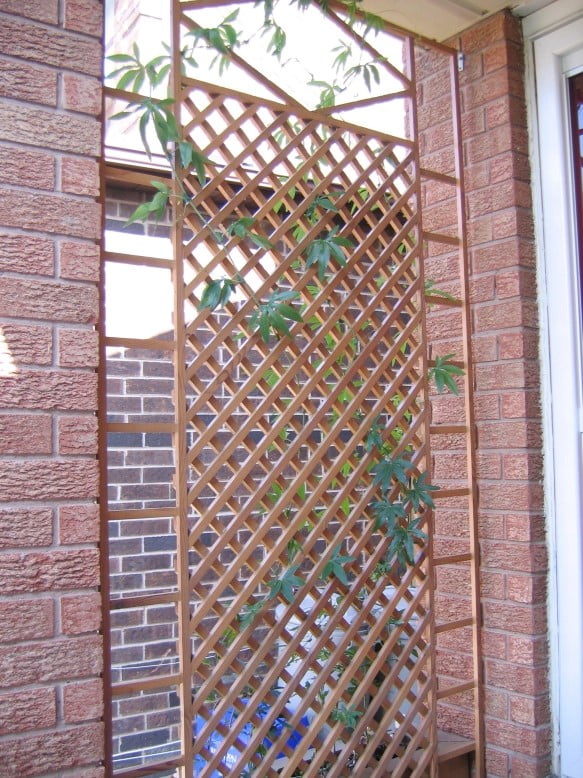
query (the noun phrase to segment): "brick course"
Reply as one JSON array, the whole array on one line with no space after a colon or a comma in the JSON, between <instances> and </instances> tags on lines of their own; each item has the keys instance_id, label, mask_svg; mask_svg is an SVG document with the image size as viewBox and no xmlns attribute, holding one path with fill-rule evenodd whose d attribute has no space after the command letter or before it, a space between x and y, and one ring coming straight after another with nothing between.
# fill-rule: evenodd
<instances>
[{"instance_id":1,"label":"brick course","mask_svg":"<svg viewBox=\"0 0 583 778\"><path fill-rule=\"evenodd\" d=\"M103 778L102 678L103 646L99 630L101 626L98 559L96 374L97 359L98 267L101 209L98 201L99 183L102 8L101 2L61 2L57 0L0 0L0 272L0 341L3 360L0 365L0 673L0 750L5 778L50 775Z\"/></svg>"}]
</instances>

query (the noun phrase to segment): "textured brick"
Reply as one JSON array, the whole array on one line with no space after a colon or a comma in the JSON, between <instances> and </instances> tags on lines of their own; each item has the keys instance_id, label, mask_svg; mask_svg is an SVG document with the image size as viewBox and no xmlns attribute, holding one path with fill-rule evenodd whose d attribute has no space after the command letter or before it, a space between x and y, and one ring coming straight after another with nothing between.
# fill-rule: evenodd
<instances>
[{"instance_id":1,"label":"textured brick","mask_svg":"<svg viewBox=\"0 0 583 778\"><path fill-rule=\"evenodd\" d=\"M96 287L76 285L62 282L36 281L37 280L3 277L0 281L0 315L5 316L82 323L94 323L98 316L98 297Z\"/></svg>"},{"instance_id":2,"label":"textured brick","mask_svg":"<svg viewBox=\"0 0 583 778\"><path fill-rule=\"evenodd\" d=\"M542 483L515 482L510 484L503 483L499 484L485 483L480 486L480 504L482 509L538 511L542 510L544 497Z\"/></svg>"},{"instance_id":3,"label":"textured brick","mask_svg":"<svg viewBox=\"0 0 583 778\"><path fill-rule=\"evenodd\" d=\"M548 778L552 775L550 754L548 758L534 758L520 757L513 755L511 759L511 775L521 776L519 778Z\"/></svg>"},{"instance_id":4,"label":"textured brick","mask_svg":"<svg viewBox=\"0 0 583 778\"><path fill-rule=\"evenodd\" d=\"M38 599L28 600L21 597L0 602L0 643L14 643L29 640L38 640L52 637L54 633L54 599Z\"/></svg>"},{"instance_id":5,"label":"textured brick","mask_svg":"<svg viewBox=\"0 0 583 778\"><path fill-rule=\"evenodd\" d=\"M548 723L550 718L550 707L548 698L544 697L532 698L514 695L510 697L510 717L512 721L520 724L524 724L533 727L539 726Z\"/></svg>"},{"instance_id":6,"label":"textured brick","mask_svg":"<svg viewBox=\"0 0 583 778\"><path fill-rule=\"evenodd\" d=\"M98 719L103 715L103 682L99 679L64 685L63 690L63 717L66 724L77 723Z\"/></svg>"},{"instance_id":7,"label":"textured brick","mask_svg":"<svg viewBox=\"0 0 583 778\"><path fill-rule=\"evenodd\" d=\"M510 635L508 638L508 660L514 663L529 666L537 666L546 665L548 654L547 635L537 637Z\"/></svg>"},{"instance_id":8,"label":"textured brick","mask_svg":"<svg viewBox=\"0 0 583 778\"><path fill-rule=\"evenodd\" d=\"M26 685L61 680L67 681L79 678L96 677L102 671L102 644L100 636L89 636L69 637L65 639L36 642L26 645L3 646L0 650L0 685L9 688Z\"/></svg>"},{"instance_id":9,"label":"textured brick","mask_svg":"<svg viewBox=\"0 0 583 778\"><path fill-rule=\"evenodd\" d=\"M65 455L97 454L97 418L94 416L75 416L73 417L60 417L58 421L58 454Z\"/></svg>"},{"instance_id":10,"label":"textured brick","mask_svg":"<svg viewBox=\"0 0 583 778\"><path fill-rule=\"evenodd\" d=\"M59 260L59 274L61 278L76 280L92 281L97 282L99 279L99 249L95 244L63 241L60 245Z\"/></svg>"},{"instance_id":11,"label":"textured brick","mask_svg":"<svg viewBox=\"0 0 583 778\"><path fill-rule=\"evenodd\" d=\"M83 374L74 374L66 371L56 372L48 372L29 370L15 375L0 377L0 395L5 408L33 409L50 410L88 410L92 411L96 408L97 396L96 375L87 373Z\"/></svg>"},{"instance_id":12,"label":"textured brick","mask_svg":"<svg viewBox=\"0 0 583 778\"><path fill-rule=\"evenodd\" d=\"M98 346L99 344L98 333L92 330L60 330L58 342L58 359L60 367L81 368L97 367L98 363Z\"/></svg>"},{"instance_id":13,"label":"textured brick","mask_svg":"<svg viewBox=\"0 0 583 778\"><path fill-rule=\"evenodd\" d=\"M99 538L99 506L92 504L90 505L67 505L59 507L59 542L62 544L71 544L97 542Z\"/></svg>"},{"instance_id":14,"label":"textured brick","mask_svg":"<svg viewBox=\"0 0 583 778\"><path fill-rule=\"evenodd\" d=\"M49 415L0 414L0 454L18 454L22 455L47 454L52 453L52 421Z\"/></svg>"},{"instance_id":15,"label":"textured brick","mask_svg":"<svg viewBox=\"0 0 583 778\"><path fill-rule=\"evenodd\" d=\"M516 752L532 756L544 755L549 753L550 743L550 728L546 731L541 732L511 723L494 719L486 721L486 736L489 742L500 747L510 749Z\"/></svg>"},{"instance_id":16,"label":"textured brick","mask_svg":"<svg viewBox=\"0 0 583 778\"><path fill-rule=\"evenodd\" d=\"M59 16L58 13L58 0L44 0L39 3L38 0L0 0L0 11L6 13L11 13L23 17L25 17L49 24L57 24Z\"/></svg>"},{"instance_id":17,"label":"textured brick","mask_svg":"<svg viewBox=\"0 0 583 778\"><path fill-rule=\"evenodd\" d=\"M0 28L0 52L23 59L98 77L101 72L101 46L99 41L74 37L57 29L51 30L23 20L5 18Z\"/></svg>"},{"instance_id":18,"label":"textured brick","mask_svg":"<svg viewBox=\"0 0 583 778\"><path fill-rule=\"evenodd\" d=\"M21 104L17 106L6 103L0 105L0 139L43 148L59 150L76 154L99 157L101 143L100 124L95 120L88 117L79 117L64 113L30 107Z\"/></svg>"},{"instance_id":19,"label":"textured brick","mask_svg":"<svg viewBox=\"0 0 583 778\"><path fill-rule=\"evenodd\" d=\"M28 193L6 189L0 192L0 222L5 226L36 230L40 228L46 232L86 238L98 238L100 234L100 206L96 203L59 195L37 194L33 199Z\"/></svg>"},{"instance_id":20,"label":"textured brick","mask_svg":"<svg viewBox=\"0 0 583 778\"><path fill-rule=\"evenodd\" d=\"M95 587L99 584L99 567L98 552L92 548L83 550L57 551L42 553L0 554L0 587L4 593L9 594L51 591Z\"/></svg>"},{"instance_id":21,"label":"textured brick","mask_svg":"<svg viewBox=\"0 0 583 778\"><path fill-rule=\"evenodd\" d=\"M49 508L10 508L2 507L0 511L0 549L8 549L50 546L53 540L53 511Z\"/></svg>"},{"instance_id":22,"label":"textured brick","mask_svg":"<svg viewBox=\"0 0 583 778\"><path fill-rule=\"evenodd\" d=\"M93 196L98 196L100 191L99 168L97 161L90 159L79 157L64 157L61 161L61 187L63 192L73 194Z\"/></svg>"},{"instance_id":23,"label":"textured brick","mask_svg":"<svg viewBox=\"0 0 583 778\"><path fill-rule=\"evenodd\" d=\"M50 688L40 688L0 695L0 735L19 733L35 729L47 728L56 725L56 697L55 690Z\"/></svg>"},{"instance_id":24,"label":"textured brick","mask_svg":"<svg viewBox=\"0 0 583 778\"><path fill-rule=\"evenodd\" d=\"M99 593L94 594L65 597L61 598L61 627L63 634L73 635L98 631L101 626L101 597Z\"/></svg>"},{"instance_id":25,"label":"textured brick","mask_svg":"<svg viewBox=\"0 0 583 778\"><path fill-rule=\"evenodd\" d=\"M95 460L61 461L50 460L38 461L15 461L7 460L0 462L0 500L64 500L89 498L97 495L97 464Z\"/></svg>"},{"instance_id":26,"label":"textured brick","mask_svg":"<svg viewBox=\"0 0 583 778\"><path fill-rule=\"evenodd\" d=\"M81 778L80 766L98 762L102 758L104 739L102 724L90 723L48 733L6 740L3 744L4 753L3 766L5 778L25 778L50 774L68 775L63 771L69 768L74 769L73 775L77 778ZM98 771L93 775L99 775Z\"/></svg>"},{"instance_id":27,"label":"textured brick","mask_svg":"<svg viewBox=\"0 0 583 778\"><path fill-rule=\"evenodd\" d=\"M83 33L98 38L102 36L103 10L103 5L101 0L65 0L64 25L66 29Z\"/></svg>"},{"instance_id":28,"label":"textured brick","mask_svg":"<svg viewBox=\"0 0 583 778\"><path fill-rule=\"evenodd\" d=\"M540 694L542 689L547 688L547 667L534 668L488 658L485 664L486 671L485 675L486 683L509 691L531 696Z\"/></svg>"},{"instance_id":29,"label":"textured brick","mask_svg":"<svg viewBox=\"0 0 583 778\"><path fill-rule=\"evenodd\" d=\"M544 605L535 607L528 605L495 602L495 603L483 602L484 626L491 629L510 631L523 634L539 633L545 629L546 623L546 617Z\"/></svg>"},{"instance_id":30,"label":"textured brick","mask_svg":"<svg viewBox=\"0 0 583 778\"><path fill-rule=\"evenodd\" d=\"M55 183L55 160L53 155L1 145L0 150L0 183L19 184L26 182L27 186L34 189L53 190Z\"/></svg>"},{"instance_id":31,"label":"textured brick","mask_svg":"<svg viewBox=\"0 0 583 778\"><path fill-rule=\"evenodd\" d=\"M1 329L3 342L2 347L9 361L17 365L50 365L53 360L53 334L50 327L33 327L29 325L7 324L2 324Z\"/></svg>"},{"instance_id":32,"label":"textured brick","mask_svg":"<svg viewBox=\"0 0 583 778\"><path fill-rule=\"evenodd\" d=\"M0 236L0 270L49 276L54 273L54 241L47 239L13 234L2 232Z\"/></svg>"},{"instance_id":33,"label":"textured brick","mask_svg":"<svg viewBox=\"0 0 583 778\"><path fill-rule=\"evenodd\" d=\"M486 567L525 572L544 572L546 568L546 548L541 544L510 543L512 542L500 543L485 540L482 545L482 564Z\"/></svg>"},{"instance_id":34,"label":"textured brick","mask_svg":"<svg viewBox=\"0 0 583 778\"><path fill-rule=\"evenodd\" d=\"M84 113L94 116L99 116L102 109L102 98L101 83L98 79L74 74L64 73L63 78L62 106L69 111Z\"/></svg>"},{"instance_id":35,"label":"textured brick","mask_svg":"<svg viewBox=\"0 0 583 778\"><path fill-rule=\"evenodd\" d=\"M44 68L26 64L21 61L14 61L0 57L0 97L3 97L50 106L57 106L57 72ZM14 140L18 140L15 136Z\"/></svg>"}]
</instances>

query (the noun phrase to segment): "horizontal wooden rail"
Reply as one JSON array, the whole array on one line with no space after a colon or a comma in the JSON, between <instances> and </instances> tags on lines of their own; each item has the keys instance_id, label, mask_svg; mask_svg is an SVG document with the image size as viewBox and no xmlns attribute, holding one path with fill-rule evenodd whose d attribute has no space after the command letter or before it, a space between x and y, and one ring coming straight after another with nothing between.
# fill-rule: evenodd
<instances>
[{"instance_id":1,"label":"horizontal wooden rail","mask_svg":"<svg viewBox=\"0 0 583 778\"><path fill-rule=\"evenodd\" d=\"M424 168L420 168L419 173L422 178L427 178L436 181L456 186L459 184L459 180L454 176L448 175Z\"/></svg>"},{"instance_id":2,"label":"horizontal wooden rail","mask_svg":"<svg viewBox=\"0 0 583 778\"><path fill-rule=\"evenodd\" d=\"M105 337L105 343L106 347L114 347L157 350L174 351L176 347L175 340L165 340L158 338L143 338Z\"/></svg>"},{"instance_id":3,"label":"horizontal wooden rail","mask_svg":"<svg viewBox=\"0 0 583 778\"><path fill-rule=\"evenodd\" d=\"M462 434L466 434L468 430L467 424L439 424L437 425L431 425L429 429L430 431L430 435L441 435Z\"/></svg>"},{"instance_id":4,"label":"horizontal wooden rail","mask_svg":"<svg viewBox=\"0 0 583 778\"><path fill-rule=\"evenodd\" d=\"M154 689L180 685L182 678L181 674L177 673L175 674L158 676L141 679L137 679L123 683L112 684L112 696L117 697Z\"/></svg>"},{"instance_id":5,"label":"horizontal wooden rail","mask_svg":"<svg viewBox=\"0 0 583 778\"><path fill-rule=\"evenodd\" d=\"M446 698L475 689L476 685L475 679L461 684L456 684L451 686L437 691L437 699L440 700Z\"/></svg>"},{"instance_id":6,"label":"horizontal wooden rail","mask_svg":"<svg viewBox=\"0 0 583 778\"><path fill-rule=\"evenodd\" d=\"M169 506L164 508L131 509L107 511L106 516L109 521L142 519L159 518L174 518L177 514L177 510L176 506Z\"/></svg>"},{"instance_id":7,"label":"horizontal wooden rail","mask_svg":"<svg viewBox=\"0 0 583 778\"><path fill-rule=\"evenodd\" d=\"M129 597L123 597L110 599L109 606L111 610L117 610L146 607L164 604L176 604L179 600L178 592L168 592L157 594L146 594L141 596Z\"/></svg>"},{"instance_id":8,"label":"horizontal wooden rail","mask_svg":"<svg viewBox=\"0 0 583 778\"><path fill-rule=\"evenodd\" d=\"M451 236L441 233L432 232L426 231L422 231L422 239L427 241L440 243L453 246L458 248L460 244L460 239L455 236Z\"/></svg>"},{"instance_id":9,"label":"horizontal wooden rail","mask_svg":"<svg viewBox=\"0 0 583 778\"><path fill-rule=\"evenodd\" d=\"M170 270L173 264L172 260L161 258L143 256L143 255L128 254L120 252L104 251L104 257L105 261L112 262L167 269Z\"/></svg>"},{"instance_id":10,"label":"horizontal wooden rail","mask_svg":"<svg viewBox=\"0 0 583 778\"><path fill-rule=\"evenodd\" d=\"M151 763L147 765L118 770L114 770L114 778L144 778L151 775L157 774L184 766L184 756L160 762Z\"/></svg>"},{"instance_id":11,"label":"horizontal wooden rail","mask_svg":"<svg viewBox=\"0 0 583 778\"><path fill-rule=\"evenodd\" d=\"M435 499L444 499L456 497L461 497L470 495L471 491L469 487L462 487L458 488L451 488L449 489L445 488L443 489L441 488L434 492L432 492L432 497Z\"/></svg>"},{"instance_id":12,"label":"horizontal wooden rail","mask_svg":"<svg viewBox=\"0 0 583 778\"><path fill-rule=\"evenodd\" d=\"M442 565L452 565L465 562L469 562L473 560L473 555L470 551L465 553L455 554L442 557L435 557L433 561L435 565L439 566Z\"/></svg>"},{"instance_id":13,"label":"horizontal wooden rail","mask_svg":"<svg viewBox=\"0 0 583 778\"><path fill-rule=\"evenodd\" d=\"M441 623L436 625L435 629L435 633L439 634L448 632L474 625L475 621L473 617L468 617L463 619L459 619L454 621Z\"/></svg>"},{"instance_id":14,"label":"horizontal wooden rail","mask_svg":"<svg viewBox=\"0 0 583 778\"><path fill-rule=\"evenodd\" d=\"M440 305L446 307L456 307L458 308L463 306L463 301L458 299L450 299L442 296L436 295L426 294L425 297L426 303L431 304Z\"/></svg>"},{"instance_id":15,"label":"horizontal wooden rail","mask_svg":"<svg viewBox=\"0 0 583 778\"><path fill-rule=\"evenodd\" d=\"M107 432L126 433L134 432L155 433L172 433L176 431L176 424L172 423L156 422L110 422L106 424L106 428Z\"/></svg>"}]
</instances>

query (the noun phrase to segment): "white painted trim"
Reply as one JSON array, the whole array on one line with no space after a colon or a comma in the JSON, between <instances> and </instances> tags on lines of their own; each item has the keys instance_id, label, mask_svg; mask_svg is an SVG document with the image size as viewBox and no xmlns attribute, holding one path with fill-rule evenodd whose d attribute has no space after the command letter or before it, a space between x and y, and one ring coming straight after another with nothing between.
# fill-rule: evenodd
<instances>
[{"instance_id":1,"label":"white painted trim","mask_svg":"<svg viewBox=\"0 0 583 778\"><path fill-rule=\"evenodd\" d=\"M535 195L535 218L539 267L539 296L541 331L541 383L543 410L547 528L550 570L549 587L549 628L555 773L566 778L583 778L583 551L582 432L581 313L575 232L573 187L567 117L566 73L575 61L583 63L583 11L580 0L556 0L556 2L527 18L523 27L527 43L527 78L532 146L533 180Z\"/></svg>"}]
</instances>

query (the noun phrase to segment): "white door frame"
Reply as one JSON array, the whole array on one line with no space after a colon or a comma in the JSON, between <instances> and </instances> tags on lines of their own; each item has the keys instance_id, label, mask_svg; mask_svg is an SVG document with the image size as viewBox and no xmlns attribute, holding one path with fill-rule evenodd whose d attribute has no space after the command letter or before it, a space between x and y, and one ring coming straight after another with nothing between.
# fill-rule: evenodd
<instances>
[{"instance_id":1,"label":"white door frame","mask_svg":"<svg viewBox=\"0 0 583 778\"><path fill-rule=\"evenodd\" d=\"M583 448L582 320L575 224L575 208L568 115L567 77L583 69L583 8L580 0L557 0L550 5L526 18L523 24L527 54L527 81L535 205L541 333L541 384L543 407L547 533L550 572L549 583L549 629L553 727L553 770L564 778L583 778Z\"/></svg>"}]
</instances>

